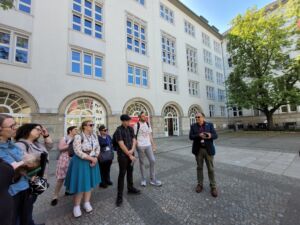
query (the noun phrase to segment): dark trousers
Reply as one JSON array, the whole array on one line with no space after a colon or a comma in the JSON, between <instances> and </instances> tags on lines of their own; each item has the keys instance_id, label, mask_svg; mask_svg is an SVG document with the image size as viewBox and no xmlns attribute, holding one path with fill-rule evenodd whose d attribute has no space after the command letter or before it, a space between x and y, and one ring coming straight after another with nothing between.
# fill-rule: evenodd
<instances>
[{"instance_id":1,"label":"dark trousers","mask_svg":"<svg viewBox=\"0 0 300 225\"><path fill-rule=\"evenodd\" d=\"M132 187L133 189L133 166L131 160L126 156L118 156L119 169L118 184L118 196L122 198L124 186L124 181L125 175L127 172L127 187L129 191Z\"/></svg>"},{"instance_id":2,"label":"dark trousers","mask_svg":"<svg viewBox=\"0 0 300 225\"><path fill-rule=\"evenodd\" d=\"M6 190L1 193L0 194L0 224L3 225L14 225L16 224L12 224L13 212L13 197L9 194L8 194L7 190Z\"/></svg>"},{"instance_id":3,"label":"dark trousers","mask_svg":"<svg viewBox=\"0 0 300 225\"><path fill-rule=\"evenodd\" d=\"M101 182L102 184L106 184L111 181L110 176L110 169L112 164L112 160L108 160L110 161L99 162L100 171L101 177Z\"/></svg>"},{"instance_id":4,"label":"dark trousers","mask_svg":"<svg viewBox=\"0 0 300 225\"><path fill-rule=\"evenodd\" d=\"M30 216L29 221L29 225L35 225L33 218L33 210L34 204L36 201L38 196L36 195L30 195L29 197L30 205L28 209L28 212Z\"/></svg>"},{"instance_id":5,"label":"dark trousers","mask_svg":"<svg viewBox=\"0 0 300 225\"><path fill-rule=\"evenodd\" d=\"M13 210L13 216L12 223L13 225L17 224L17 221L19 221L19 225L29 225L31 215L30 214L30 208L32 203L31 202L29 197L30 195L30 190L28 189L23 191L22 191L17 194L14 196L13 197L13 205L14 203Z\"/></svg>"}]
</instances>

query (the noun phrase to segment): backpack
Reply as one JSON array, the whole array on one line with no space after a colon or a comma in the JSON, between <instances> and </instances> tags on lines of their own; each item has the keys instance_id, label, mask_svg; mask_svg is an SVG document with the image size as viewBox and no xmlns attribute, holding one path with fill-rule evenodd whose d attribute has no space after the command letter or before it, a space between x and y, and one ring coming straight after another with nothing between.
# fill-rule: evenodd
<instances>
[{"instance_id":1,"label":"backpack","mask_svg":"<svg viewBox=\"0 0 300 225\"><path fill-rule=\"evenodd\" d=\"M137 138L139 132L140 126L140 122L137 122L137 131L135 137ZM148 127L149 129L150 127L150 126L148 122L146 122L146 123Z\"/></svg>"}]
</instances>

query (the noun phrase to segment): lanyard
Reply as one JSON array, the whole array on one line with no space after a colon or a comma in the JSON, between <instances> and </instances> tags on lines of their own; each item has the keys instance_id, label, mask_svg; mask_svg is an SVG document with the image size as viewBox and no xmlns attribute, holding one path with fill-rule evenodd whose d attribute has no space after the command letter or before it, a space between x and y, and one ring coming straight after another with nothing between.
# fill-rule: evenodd
<instances>
[{"instance_id":1,"label":"lanyard","mask_svg":"<svg viewBox=\"0 0 300 225\"><path fill-rule=\"evenodd\" d=\"M89 139L84 133L84 135L90 144L92 148L93 151L94 145L94 141L93 143L92 134Z\"/></svg>"}]
</instances>

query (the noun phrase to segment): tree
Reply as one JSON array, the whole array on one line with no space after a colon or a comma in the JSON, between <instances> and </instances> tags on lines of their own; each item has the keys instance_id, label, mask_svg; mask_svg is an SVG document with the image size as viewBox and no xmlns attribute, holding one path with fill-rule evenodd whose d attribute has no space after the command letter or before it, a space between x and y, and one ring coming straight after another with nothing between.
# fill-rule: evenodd
<instances>
[{"instance_id":1,"label":"tree","mask_svg":"<svg viewBox=\"0 0 300 225\"><path fill-rule=\"evenodd\" d=\"M233 67L233 71L229 76L226 82L228 93L228 99L229 105L237 105L244 108L254 108L264 113L267 119L269 129L273 128L273 113L282 106L288 104L300 104L300 61L299 57L290 58L289 53L298 49L297 42L299 42L299 31L296 30L296 24L291 24L299 11L288 7L295 7L295 5L289 3L278 8L276 12L270 12L265 9L257 10L256 8L250 9L243 15L238 15L232 22L232 27L226 37L228 41L227 47L232 59ZM289 0L295 2L299 8L299 1Z\"/></svg>"},{"instance_id":2,"label":"tree","mask_svg":"<svg viewBox=\"0 0 300 225\"><path fill-rule=\"evenodd\" d=\"M0 8L4 9L5 10L12 8L13 6L14 1L12 0L0 0Z\"/></svg>"}]
</instances>

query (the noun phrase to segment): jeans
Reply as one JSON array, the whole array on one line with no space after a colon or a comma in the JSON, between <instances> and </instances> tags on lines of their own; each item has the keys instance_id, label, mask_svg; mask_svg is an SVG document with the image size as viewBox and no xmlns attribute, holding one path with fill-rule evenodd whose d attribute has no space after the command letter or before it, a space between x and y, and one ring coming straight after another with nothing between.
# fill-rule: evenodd
<instances>
[{"instance_id":1,"label":"jeans","mask_svg":"<svg viewBox=\"0 0 300 225\"><path fill-rule=\"evenodd\" d=\"M155 176L155 172L154 168L155 162L155 158L153 152L151 144L150 146L138 146L137 150L139 158L140 168L142 180L145 180L144 169L144 162L145 154L148 159L150 166L150 179L154 181L156 179Z\"/></svg>"}]
</instances>

